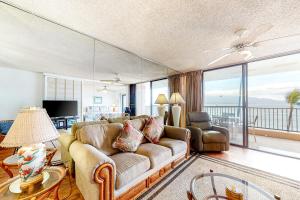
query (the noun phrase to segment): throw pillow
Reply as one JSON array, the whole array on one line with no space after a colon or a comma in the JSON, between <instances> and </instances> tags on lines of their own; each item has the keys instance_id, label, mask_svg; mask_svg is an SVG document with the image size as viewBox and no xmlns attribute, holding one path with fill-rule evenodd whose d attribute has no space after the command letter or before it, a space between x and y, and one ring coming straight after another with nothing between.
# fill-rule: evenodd
<instances>
[{"instance_id":1,"label":"throw pillow","mask_svg":"<svg viewBox=\"0 0 300 200\"><path fill-rule=\"evenodd\" d=\"M156 118L150 117L147 121L143 130L143 133L146 138L152 143L156 144L159 143L159 140L163 133L164 125L163 126L163 121L158 118Z\"/></svg>"},{"instance_id":2,"label":"throw pillow","mask_svg":"<svg viewBox=\"0 0 300 200\"><path fill-rule=\"evenodd\" d=\"M120 151L129 152L135 152L141 143L143 139L143 134L138 130L134 128L130 121L126 121L125 120L123 129L120 134L113 143L113 148L116 148L122 150Z\"/></svg>"}]
</instances>

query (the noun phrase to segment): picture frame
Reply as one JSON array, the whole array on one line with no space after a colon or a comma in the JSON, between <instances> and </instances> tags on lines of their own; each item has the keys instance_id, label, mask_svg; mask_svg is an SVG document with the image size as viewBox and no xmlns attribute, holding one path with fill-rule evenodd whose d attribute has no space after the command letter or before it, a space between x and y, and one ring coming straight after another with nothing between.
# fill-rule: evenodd
<instances>
[{"instance_id":1,"label":"picture frame","mask_svg":"<svg viewBox=\"0 0 300 200\"><path fill-rule=\"evenodd\" d=\"M94 96L94 100L93 98L94 104L102 104L102 97L100 96Z\"/></svg>"}]
</instances>

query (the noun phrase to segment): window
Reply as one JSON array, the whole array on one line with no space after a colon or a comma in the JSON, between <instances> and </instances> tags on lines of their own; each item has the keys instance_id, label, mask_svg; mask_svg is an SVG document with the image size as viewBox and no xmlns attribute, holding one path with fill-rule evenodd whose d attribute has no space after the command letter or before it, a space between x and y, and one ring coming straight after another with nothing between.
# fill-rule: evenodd
<instances>
[{"instance_id":1,"label":"window","mask_svg":"<svg viewBox=\"0 0 300 200\"><path fill-rule=\"evenodd\" d=\"M244 110L242 98L243 91L242 78L242 67L240 66L231 67L217 70L208 71L204 73L204 110L209 113L209 114L212 119L212 124L228 128L230 133L230 142L239 145L243 145L243 114Z\"/></svg>"},{"instance_id":2,"label":"window","mask_svg":"<svg viewBox=\"0 0 300 200\"><path fill-rule=\"evenodd\" d=\"M295 102L292 109L286 99L287 95L295 89L300 90L300 54L296 54L287 56L255 62L248 64L248 117L249 125L248 134L249 147L256 149L272 152L295 157L300 157L300 153L299 146L300 142L292 139L289 135L295 136L300 134L300 103Z\"/></svg>"},{"instance_id":3,"label":"window","mask_svg":"<svg viewBox=\"0 0 300 200\"><path fill-rule=\"evenodd\" d=\"M146 82L144 83L136 84L136 115L151 115L151 103L150 99L151 93L150 82Z\"/></svg>"}]
</instances>

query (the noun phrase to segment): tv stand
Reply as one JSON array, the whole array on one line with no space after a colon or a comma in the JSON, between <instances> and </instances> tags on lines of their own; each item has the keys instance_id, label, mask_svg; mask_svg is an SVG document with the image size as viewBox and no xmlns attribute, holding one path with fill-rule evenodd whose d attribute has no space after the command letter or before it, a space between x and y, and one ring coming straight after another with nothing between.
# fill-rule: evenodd
<instances>
[{"instance_id":1,"label":"tv stand","mask_svg":"<svg viewBox=\"0 0 300 200\"><path fill-rule=\"evenodd\" d=\"M74 116L72 117L65 117L51 118L52 121L54 125L57 129L66 129L71 128L72 125L77 122L78 117Z\"/></svg>"}]
</instances>

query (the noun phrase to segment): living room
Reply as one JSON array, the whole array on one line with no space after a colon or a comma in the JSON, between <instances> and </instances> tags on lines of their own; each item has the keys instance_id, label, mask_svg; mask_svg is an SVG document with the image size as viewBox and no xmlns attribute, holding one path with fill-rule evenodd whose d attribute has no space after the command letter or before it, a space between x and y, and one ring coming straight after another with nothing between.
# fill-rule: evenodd
<instances>
[{"instance_id":1,"label":"living room","mask_svg":"<svg viewBox=\"0 0 300 200\"><path fill-rule=\"evenodd\" d=\"M300 3L296 1L176 1L90 1L30 1L8 0L0 2L0 122L0 199L155 199L229 199L234 200L279 199L296 200L300 199L300 95Z\"/></svg>"}]
</instances>

